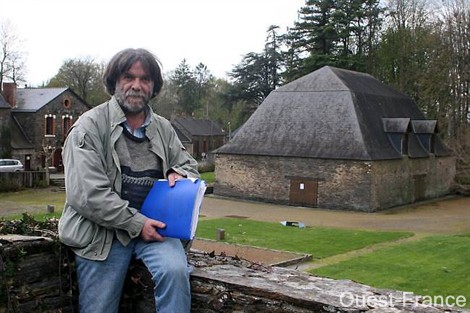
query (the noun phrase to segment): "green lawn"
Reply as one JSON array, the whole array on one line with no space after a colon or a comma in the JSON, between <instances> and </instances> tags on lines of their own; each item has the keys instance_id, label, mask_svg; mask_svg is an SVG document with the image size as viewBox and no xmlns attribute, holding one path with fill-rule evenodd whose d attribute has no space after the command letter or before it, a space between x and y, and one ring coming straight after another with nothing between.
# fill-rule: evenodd
<instances>
[{"instance_id":1,"label":"green lawn","mask_svg":"<svg viewBox=\"0 0 470 313\"><path fill-rule=\"evenodd\" d=\"M203 172L205 173L201 173L201 179L203 179L208 184L213 183L215 180L215 172Z\"/></svg>"},{"instance_id":2,"label":"green lawn","mask_svg":"<svg viewBox=\"0 0 470 313\"><path fill-rule=\"evenodd\" d=\"M467 307L470 307L470 235L465 236L431 236L415 242L404 243L397 246L384 249L350 259L337 264L321 267L311 272L316 275L330 277L336 279L349 279L376 287L410 291L420 295L431 296L465 296L467 300Z\"/></svg>"},{"instance_id":3,"label":"green lawn","mask_svg":"<svg viewBox=\"0 0 470 313\"><path fill-rule=\"evenodd\" d=\"M57 191L53 188L28 188L20 191L14 192L0 192L0 202L7 201L11 201L20 203L26 205L39 205L42 203L60 203L63 205L65 197L65 192L61 191Z\"/></svg>"},{"instance_id":4,"label":"green lawn","mask_svg":"<svg viewBox=\"0 0 470 313\"><path fill-rule=\"evenodd\" d=\"M225 218L223 219L200 220L198 226L196 237L211 239L215 239L217 229L222 227L225 231L225 241L231 243L235 243L301 253L311 254L313 258L322 258L362 248L371 245L387 241L391 241L410 236L413 233L401 232L378 232L319 227L313 227L301 228L284 226L279 223L262 222L242 219Z\"/></svg>"},{"instance_id":5,"label":"green lawn","mask_svg":"<svg viewBox=\"0 0 470 313\"><path fill-rule=\"evenodd\" d=\"M16 219L21 218L22 213L27 213L41 216L60 216L65 200L65 192L56 190L55 188L30 188L15 192L0 192L0 217L11 219ZM45 214L46 212L47 205L54 205L56 214L51 215ZM11 214L5 208L15 209L18 213Z\"/></svg>"}]
</instances>

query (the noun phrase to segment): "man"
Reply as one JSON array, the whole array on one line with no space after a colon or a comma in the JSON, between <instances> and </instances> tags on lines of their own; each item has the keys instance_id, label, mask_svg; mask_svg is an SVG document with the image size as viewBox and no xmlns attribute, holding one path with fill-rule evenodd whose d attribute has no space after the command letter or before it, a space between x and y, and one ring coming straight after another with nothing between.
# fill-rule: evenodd
<instances>
[{"instance_id":1,"label":"man","mask_svg":"<svg viewBox=\"0 0 470 313\"><path fill-rule=\"evenodd\" d=\"M180 240L171 238L164 238L158 234L157 229L165 227L164 223L146 217L139 212L141 206L154 181L160 178L167 178L171 187L181 177L199 177L196 161L187 153L170 124L167 120L153 113L148 102L159 93L163 84L160 64L151 53L143 49L126 49L116 54L109 63L104 74L104 82L108 93L112 96L110 100L84 113L72 127L64 144L63 155L66 189L66 201L59 225L59 239L75 252L79 291L79 305L81 313L117 312L128 267L132 257L142 260L147 267L155 283L154 295L158 312L190 312L189 268L185 252Z\"/></svg>"}]
</instances>

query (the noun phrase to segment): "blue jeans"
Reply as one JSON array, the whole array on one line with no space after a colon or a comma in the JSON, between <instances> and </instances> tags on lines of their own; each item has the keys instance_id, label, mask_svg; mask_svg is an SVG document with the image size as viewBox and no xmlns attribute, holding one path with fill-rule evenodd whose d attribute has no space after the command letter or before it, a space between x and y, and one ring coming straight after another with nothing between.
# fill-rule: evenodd
<instances>
[{"instance_id":1,"label":"blue jeans","mask_svg":"<svg viewBox=\"0 0 470 313\"><path fill-rule=\"evenodd\" d=\"M114 240L110 253L105 261L87 260L76 255L76 261L79 291L79 301L80 313L117 313L126 276L132 256L143 261L151 274L155 284L154 295L157 312L190 312L191 300L189 277L191 269L188 265L185 252L179 239L165 238L165 242L145 242L139 238L135 238L128 246L123 246L118 240Z\"/></svg>"}]
</instances>

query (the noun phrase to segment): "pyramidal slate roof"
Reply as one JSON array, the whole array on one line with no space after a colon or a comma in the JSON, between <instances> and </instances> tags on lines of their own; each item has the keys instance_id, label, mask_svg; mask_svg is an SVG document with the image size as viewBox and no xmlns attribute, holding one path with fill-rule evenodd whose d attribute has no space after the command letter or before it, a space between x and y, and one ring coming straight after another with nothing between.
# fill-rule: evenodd
<instances>
[{"instance_id":1,"label":"pyramidal slate roof","mask_svg":"<svg viewBox=\"0 0 470 313\"><path fill-rule=\"evenodd\" d=\"M384 128L384 120L425 120L425 117L411 98L382 83L371 75L332 67L326 66L287 84L271 92L229 143L214 151L221 154L239 154L302 157L333 159L366 160L395 159L402 158L402 154L394 148ZM408 154L412 157L426 157L430 155L420 143L417 137L411 131L408 141ZM436 138L436 146L442 154L447 153L442 143Z\"/></svg>"},{"instance_id":2,"label":"pyramidal slate roof","mask_svg":"<svg viewBox=\"0 0 470 313\"><path fill-rule=\"evenodd\" d=\"M13 112L36 112L44 106L68 89L69 88L18 88L16 91L16 106L13 110Z\"/></svg>"}]
</instances>

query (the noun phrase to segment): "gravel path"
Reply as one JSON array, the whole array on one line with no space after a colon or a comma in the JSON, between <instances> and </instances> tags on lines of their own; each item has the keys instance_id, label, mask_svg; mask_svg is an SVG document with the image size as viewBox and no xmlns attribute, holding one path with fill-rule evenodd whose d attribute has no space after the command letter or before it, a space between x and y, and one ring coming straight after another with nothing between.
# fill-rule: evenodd
<instances>
[{"instance_id":1,"label":"gravel path","mask_svg":"<svg viewBox=\"0 0 470 313\"><path fill-rule=\"evenodd\" d=\"M367 213L344 211L336 211L312 208L304 208L245 201L241 201L209 195L205 197L201 211L202 218L240 217L254 220L275 222L286 221L293 221L302 222L307 226L319 226L362 229L369 230L400 231L408 231L418 233L451 234L470 233L470 197L449 197L396 208L374 213Z\"/></svg>"}]
</instances>

